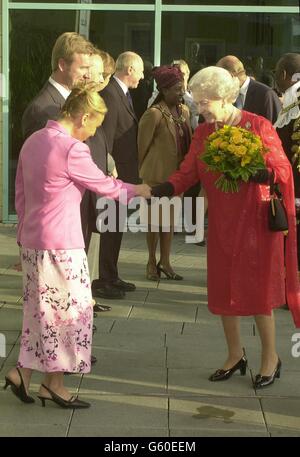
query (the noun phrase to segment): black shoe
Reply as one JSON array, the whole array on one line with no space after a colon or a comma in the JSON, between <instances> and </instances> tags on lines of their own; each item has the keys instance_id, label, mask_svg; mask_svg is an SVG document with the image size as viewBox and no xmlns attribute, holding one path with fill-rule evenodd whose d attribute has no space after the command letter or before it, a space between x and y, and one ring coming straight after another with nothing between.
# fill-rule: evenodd
<instances>
[{"instance_id":1,"label":"black shoe","mask_svg":"<svg viewBox=\"0 0 300 457\"><path fill-rule=\"evenodd\" d=\"M127 282L124 281L119 278L118 280L111 283L112 286L118 289L125 291L132 291L136 290L136 288L135 284Z\"/></svg>"},{"instance_id":2,"label":"black shoe","mask_svg":"<svg viewBox=\"0 0 300 457\"><path fill-rule=\"evenodd\" d=\"M97 358L95 356L91 355L91 364L93 365L97 362Z\"/></svg>"},{"instance_id":3,"label":"black shoe","mask_svg":"<svg viewBox=\"0 0 300 457\"><path fill-rule=\"evenodd\" d=\"M245 356L245 354L232 368L227 370L219 369L209 377L209 380L214 382L215 381L220 381L229 379L233 374L235 371L240 370L241 375L243 376L246 374L247 360Z\"/></svg>"},{"instance_id":4,"label":"black shoe","mask_svg":"<svg viewBox=\"0 0 300 457\"><path fill-rule=\"evenodd\" d=\"M95 296L108 299L123 299L126 293L122 290L109 285L105 285L96 289L92 289L92 292Z\"/></svg>"},{"instance_id":5,"label":"black shoe","mask_svg":"<svg viewBox=\"0 0 300 457\"><path fill-rule=\"evenodd\" d=\"M183 280L183 277L179 275L172 271L169 271L160 264L160 261L157 265L157 271L160 278L161 274L161 273L165 273L164 274L168 280Z\"/></svg>"},{"instance_id":6,"label":"black shoe","mask_svg":"<svg viewBox=\"0 0 300 457\"><path fill-rule=\"evenodd\" d=\"M204 240L199 242L193 243L198 246L205 247L206 245L206 240Z\"/></svg>"},{"instance_id":7,"label":"black shoe","mask_svg":"<svg viewBox=\"0 0 300 457\"><path fill-rule=\"evenodd\" d=\"M45 404L46 400L52 401L54 402L61 407L67 409L73 409L88 408L91 406L90 403L79 400L78 398L73 396L68 400L66 400L59 396L58 395L43 384L42 383L42 387L48 391L51 396L52 397L48 397L38 396L42 403L42 406L45 407Z\"/></svg>"},{"instance_id":8,"label":"black shoe","mask_svg":"<svg viewBox=\"0 0 300 457\"><path fill-rule=\"evenodd\" d=\"M23 402L26 403L34 403L35 401L32 397L27 394L26 391L21 373L19 369L20 368L16 368L20 377L20 382L21 380L20 386L18 386L12 381L7 377L5 377L5 382L4 391L9 385L11 386L11 390L14 394L16 396Z\"/></svg>"},{"instance_id":9,"label":"black shoe","mask_svg":"<svg viewBox=\"0 0 300 457\"><path fill-rule=\"evenodd\" d=\"M100 303L95 303L93 307L94 315L94 317L97 317L97 313L95 316L95 313L100 312L110 311L111 310L111 306L104 305L98 304Z\"/></svg>"},{"instance_id":10,"label":"black shoe","mask_svg":"<svg viewBox=\"0 0 300 457\"><path fill-rule=\"evenodd\" d=\"M281 361L278 357L278 361L275 369L273 373L269 376L263 376L259 374L257 375L256 376L254 383L254 388L257 389L261 388L266 387L274 383L275 379L276 378L280 378L281 367L282 365Z\"/></svg>"}]
</instances>

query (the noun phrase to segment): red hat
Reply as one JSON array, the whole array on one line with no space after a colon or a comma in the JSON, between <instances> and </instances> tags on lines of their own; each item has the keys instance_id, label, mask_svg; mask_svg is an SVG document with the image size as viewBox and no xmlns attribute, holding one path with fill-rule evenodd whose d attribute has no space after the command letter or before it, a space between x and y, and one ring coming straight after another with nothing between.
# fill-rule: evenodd
<instances>
[{"instance_id":1,"label":"red hat","mask_svg":"<svg viewBox=\"0 0 300 457\"><path fill-rule=\"evenodd\" d=\"M164 65L162 66L153 68L152 73L153 75L159 90L165 88L169 88L176 84L176 83L181 82L184 80L183 75L179 68L175 66L170 66Z\"/></svg>"}]
</instances>

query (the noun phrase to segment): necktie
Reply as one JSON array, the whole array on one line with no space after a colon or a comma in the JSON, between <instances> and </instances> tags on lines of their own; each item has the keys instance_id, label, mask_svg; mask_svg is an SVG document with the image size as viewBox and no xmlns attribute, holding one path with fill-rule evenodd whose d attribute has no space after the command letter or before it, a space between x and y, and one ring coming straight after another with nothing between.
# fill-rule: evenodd
<instances>
[{"instance_id":1,"label":"necktie","mask_svg":"<svg viewBox=\"0 0 300 457\"><path fill-rule=\"evenodd\" d=\"M234 104L235 107L239 109L242 109L243 107L243 94L239 93L239 94Z\"/></svg>"},{"instance_id":2,"label":"necktie","mask_svg":"<svg viewBox=\"0 0 300 457\"><path fill-rule=\"evenodd\" d=\"M129 91L129 89L126 93L126 96L129 104L132 110L133 110L133 104L131 95Z\"/></svg>"}]
</instances>

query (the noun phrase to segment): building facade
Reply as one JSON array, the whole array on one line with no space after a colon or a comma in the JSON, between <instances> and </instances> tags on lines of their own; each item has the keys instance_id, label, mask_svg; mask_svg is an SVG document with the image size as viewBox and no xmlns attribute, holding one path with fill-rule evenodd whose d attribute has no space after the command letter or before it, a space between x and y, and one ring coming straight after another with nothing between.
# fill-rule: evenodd
<instances>
[{"instance_id":1,"label":"building facade","mask_svg":"<svg viewBox=\"0 0 300 457\"><path fill-rule=\"evenodd\" d=\"M21 127L21 116L27 104L39 90L50 75L50 63L51 49L58 35L66 31L77 31L85 35L100 48L105 50L115 57L126 49L134 51L153 64L168 63L175 59L183 59L188 62L192 74L208 65L214 65L219 58L228 54L236 55L243 61L249 74L258 79L267 76L272 80L272 71L278 58L285 52L298 52L300 48L299 0L218 0L211 2L200 0L119 0L107 3L98 0L33 2L2 0L0 15L0 70L2 78L0 124L1 128L0 143L0 170L2 178L0 190L0 219L4 222L12 222L16 220L14 205L14 180L19 151L22 144Z\"/></svg>"}]
</instances>

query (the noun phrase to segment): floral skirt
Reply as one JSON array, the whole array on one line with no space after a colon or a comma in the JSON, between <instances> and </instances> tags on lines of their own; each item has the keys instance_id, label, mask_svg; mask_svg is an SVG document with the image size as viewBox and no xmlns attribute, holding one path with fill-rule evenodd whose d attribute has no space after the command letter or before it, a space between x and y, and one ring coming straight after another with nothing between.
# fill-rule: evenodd
<instances>
[{"instance_id":1,"label":"floral skirt","mask_svg":"<svg viewBox=\"0 0 300 457\"><path fill-rule=\"evenodd\" d=\"M23 276L23 325L18 366L44 372L74 372L86 373L90 371L93 315L92 300L89 273L86 255L84 249L62 250L38 250L22 248L21 253Z\"/></svg>"}]
</instances>

